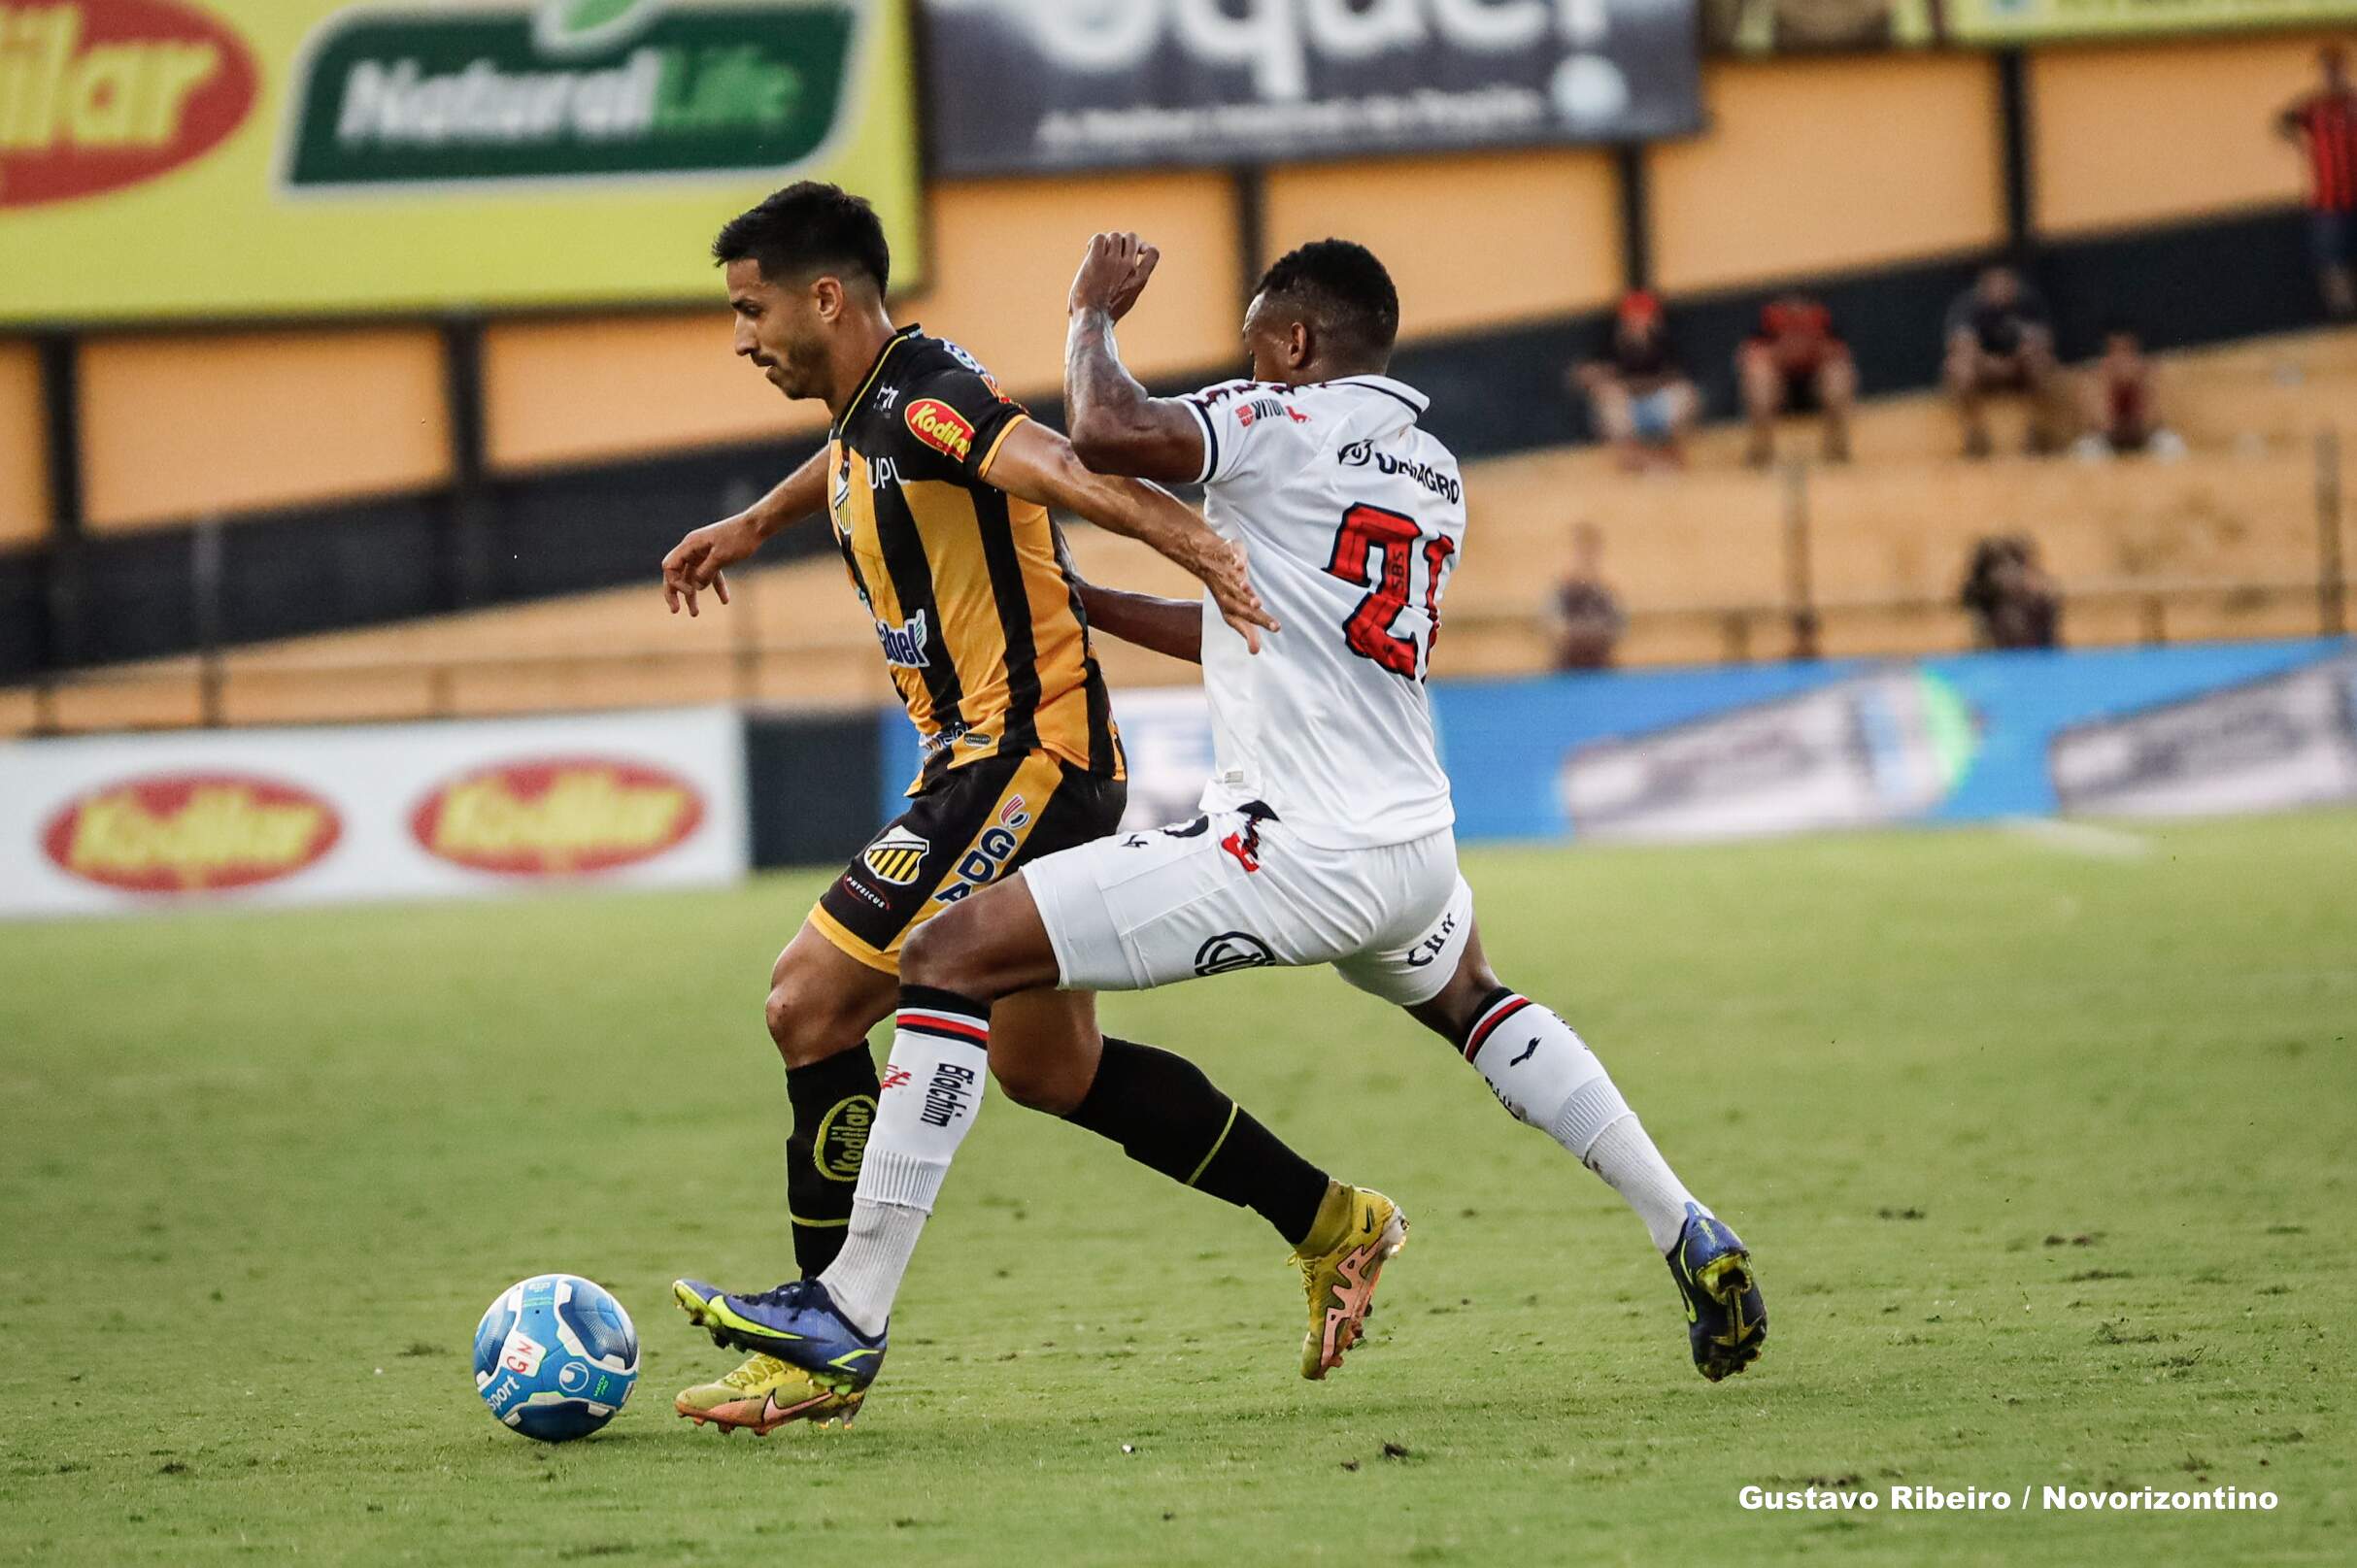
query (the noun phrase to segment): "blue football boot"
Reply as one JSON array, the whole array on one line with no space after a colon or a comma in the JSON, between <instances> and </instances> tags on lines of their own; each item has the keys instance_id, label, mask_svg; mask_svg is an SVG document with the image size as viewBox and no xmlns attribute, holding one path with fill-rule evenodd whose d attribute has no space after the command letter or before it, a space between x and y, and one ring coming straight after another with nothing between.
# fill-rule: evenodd
<instances>
[{"instance_id":1,"label":"blue football boot","mask_svg":"<svg viewBox=\"0 0 2357 1568\"><path fill-rule=\"evenodd\" d=\"M889 1330L868 1337L844 1318L822 1283L804 1278L754 1295L732 1295L700 1281L675 1281L673 1296L693 1323L708 1330L717 1345L752 1351L754 1359L719 1384L685 1390L674 1404L679 1413L700 1424L713 1419L727 1427L743 1424L763 1432L789 1419L850 1425L885 1358Z\"/></svg>"},{"instance_id":2,"label":"blue football boot","mask_svg":"<svg viewBox=\"0 0 2357 1568\"><path fill-rule=\"evenodd\" d=\"M1750 1252L1727 1225L1689 1202L1685 1222L1667 1259L1686 1308L1693 1359L1703 1376L1714 1383L1743 1370L1761 1354L1768 1323Z\"/></svg>"}]
</instances>

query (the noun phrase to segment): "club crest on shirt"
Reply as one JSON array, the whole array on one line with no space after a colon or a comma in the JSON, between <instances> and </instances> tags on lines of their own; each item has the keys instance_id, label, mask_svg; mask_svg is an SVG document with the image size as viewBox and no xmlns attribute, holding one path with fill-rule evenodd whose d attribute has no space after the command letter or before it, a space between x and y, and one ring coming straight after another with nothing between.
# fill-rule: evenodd
<instances>
[{"instance_id":1,"label":"club crest on shirt","mask_svg":"<svg viewBox=\"0 0 2357 1568\"><path fill-rule=\"evenodd\" d=\"M930 850L929 840L901 827L892 827L873 843L862 854L861 860L871 872L882 880L894 885L906 886L915 881L924 857Z\"/></svg>"}]
</instances>

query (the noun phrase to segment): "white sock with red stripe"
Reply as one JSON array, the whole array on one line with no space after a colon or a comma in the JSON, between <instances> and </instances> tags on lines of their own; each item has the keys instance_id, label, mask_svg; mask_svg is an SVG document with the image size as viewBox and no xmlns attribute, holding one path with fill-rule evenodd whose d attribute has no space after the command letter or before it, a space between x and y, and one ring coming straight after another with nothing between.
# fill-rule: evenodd
<instances>
[{"instance_id":1,"label":"white sock with red stripe","mask_svg":"<svg viewBox=\"0 0 2357 1568\"><path fill-rule=\"evenodd\" d=\"M1461 1048L1511 1115L1543 1130L1619 1191L1645 1223L1657 1251L1667 1252L1675 1243L1693 1198L1664 1159L1599 1059L1559 1015L1502 987L1484 1002Z\"/></svg>"},{"instance_id":2,"label":"white sock with red stripe","mask_svg":"<svg viewBox=\"0 0 2357 1568\"><path fill-rule=\"evenodd\" d=\"M820 1279L844 1316L865 1334L881 1333L945 1175L982 1102L988 1076L988 1009L965 998L925 987L903 986L896 1029L860 1169L845 1244Z\"/></svg>"}]
</instances>

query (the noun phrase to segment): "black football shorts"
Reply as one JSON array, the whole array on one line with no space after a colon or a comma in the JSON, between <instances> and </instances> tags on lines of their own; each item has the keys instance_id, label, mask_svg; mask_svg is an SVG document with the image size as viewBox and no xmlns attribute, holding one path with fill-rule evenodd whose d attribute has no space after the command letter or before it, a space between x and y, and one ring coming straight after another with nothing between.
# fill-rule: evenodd
<instances>
[{"instance_id":1,"label":"black football shorts","mask_svg":"<svg viewBox=\"0 0 2357 1568\"><path fill-rule=\"evenodd\" d=\"M1116 832L1128 799L1125 781L1098 777L1041 751L1013 756L992 756L953 769L912 800L908 809L858 854L811 911L810 921L849 956L872 968L896 975L902 943L926 919L1032 860Z\"/></svg>"}]
</instances>

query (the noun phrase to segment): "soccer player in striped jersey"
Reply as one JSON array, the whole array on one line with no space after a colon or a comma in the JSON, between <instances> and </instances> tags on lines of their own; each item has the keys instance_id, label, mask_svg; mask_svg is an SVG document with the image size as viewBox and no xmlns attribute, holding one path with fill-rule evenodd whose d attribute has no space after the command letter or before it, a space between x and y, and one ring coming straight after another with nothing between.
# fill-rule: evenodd
<instances>
[{"instance_id":1,"label":"soccer player in striped jersey","mask_svg":"<svg viewBox=\"0 0 2357 1568\"><path fill-rule=\"evenodd\" d=\"M1241 550L1155 485L1088 471L1061 436L1031 419L962 349L892 321L883 303L891 260L882 227L868 205L833 186L803 183L781 191L726 225L715 245L736 317L736 350L788 397L823 399L834 417L826 448L748 512L690 533L663 562L666 600L694 617L705 590L727 602L725 572L782 527L823 513L926 755L906 810L844 869L775 964L767 1003L768 1028L785 1061L792 1125L788 1142L788 1202L797 1264L806 1277L822 1273L844 1244L883 1088L863 1036L893 1008L901 951L913 931L1035 857L1112 833L1127 802L1120 741L1051 504L1146 543L1194 573L1248 644L1274 626L1247 582ZM1154 1170L1263 1215L1317 1267L1347 1252L1344 1218L1357 1192L1295 1154L1190 1064L1146 1046L1101 1039L1086 992L1036 990L1000 1006L1000 1039L1054 1038L998 1078L1010 1096L1104 1135ZM679 1414L728 1430L849 1415L857 1403L795 1393L801 1376L765 1351L805 1282L740 1295L683 1280L679 1303L721 1343L755 1353L731 1374L680 1394ZM972 1114L985 1075L980 1055L909 1086L928 1115L955 1125Z\"/></svg>"}]
</instances>

